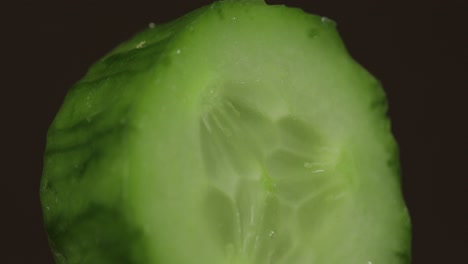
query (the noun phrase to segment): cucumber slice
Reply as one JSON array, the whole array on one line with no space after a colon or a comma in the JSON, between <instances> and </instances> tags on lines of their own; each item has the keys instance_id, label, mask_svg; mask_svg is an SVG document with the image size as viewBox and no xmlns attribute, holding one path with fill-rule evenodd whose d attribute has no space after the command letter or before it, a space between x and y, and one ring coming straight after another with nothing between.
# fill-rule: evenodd
<instances>
[{"instance_id":1,"label":"cucumber slice","mask_svg":"<svg viewBox=\"0 0 468 264\"><path fill-rule=\"evenodd\" d=\"M260 1L243 1L225 0L199 9L173 22L147 29L116 48L93 66L84 78L71 89L49 131L41 189L41 199L51 247L57 264L155 263L176 264L198 263L213 264L403 264L410 261L410 222L400 189L397 146L391 134L386 112L386 99L378 81L352 59L346 50L331 20L283 6L270 6Z\"/></svg>"}]
</instances>

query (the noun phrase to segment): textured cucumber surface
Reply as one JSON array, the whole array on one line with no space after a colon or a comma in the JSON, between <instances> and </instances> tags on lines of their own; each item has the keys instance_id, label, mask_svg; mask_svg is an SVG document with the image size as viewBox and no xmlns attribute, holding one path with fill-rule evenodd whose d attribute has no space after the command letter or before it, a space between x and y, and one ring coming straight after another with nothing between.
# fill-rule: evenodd
<instances>
[{"instance_id":1,"label":"textured cucumber surface","mask_svg":"<svg viewBox=\"0 0 468 264\"><path fill-rule=\"evenodd\" d=\"M57 264L300 264L408 264L410 260L410 222L400 189L397 146L391 134L386 112L386 99L378 81L349 56L339 36L334 21L283 6L270 6L260 1L226 1L211 4L170 23L149 28L116 48L93 66L82 80L72 87L49 131L41 189L41 197L49 240Z\"/></svg>"}]
</instances>

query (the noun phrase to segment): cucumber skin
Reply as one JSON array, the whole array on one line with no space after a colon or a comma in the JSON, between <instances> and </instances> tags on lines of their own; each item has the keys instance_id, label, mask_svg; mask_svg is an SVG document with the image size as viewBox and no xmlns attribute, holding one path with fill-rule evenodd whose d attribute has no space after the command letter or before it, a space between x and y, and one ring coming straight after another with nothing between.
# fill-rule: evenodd
<instances>
[{"instance_id":1,"label":"cucumber skin","mask_svg":"<svg viewBox=\"0 0 468 264\"><path fill-rule=\"evenodd\" d=\"M132 144L138 137L142 124L133 120L140 120L141 108L138 104L144 96L144 91L153 88L147 84L154 81L154 72L171 66L171 59L165 54L185 35L178 33L184 31L187 26L197 20L210 7L205 7L181 19L166 25L140 33L133 39L116 48L93 66L85 77L70 90L61 109L48 132L47 145L44 162L44 172L41 184L41 200L43 207L45 224L55 259L57 264L92 263L151 263L147 251L145 230L135 221L133 216L135 209L126 199L126 182L130 176L129 169L132 165L126 152L133 149ZM394 170L399 170L397 145L390 136L387 145L394 158L389 161ZM398 251L400 263L409 263L410 226L408 221L407 225L408 241L402 242L408 250L406 252ZM385 95L381 95L374 105L376 116L380 116L386 112ZM234 0L212 4L222 6L238 5ZM141 39L150 39L144 49L132 48L141 44ZM388 127L388 121L384 121L383 125ZM138 89L128 89L130 85ZM250 5L249 0L242 4ZM379 87L376 93L382 93Z\"/></svg>"}]
</instances>

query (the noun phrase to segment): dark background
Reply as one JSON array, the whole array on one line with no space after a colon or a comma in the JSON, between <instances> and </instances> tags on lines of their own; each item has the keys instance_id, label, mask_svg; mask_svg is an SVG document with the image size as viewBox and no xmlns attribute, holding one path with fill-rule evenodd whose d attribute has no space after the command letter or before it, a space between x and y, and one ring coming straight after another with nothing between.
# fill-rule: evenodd
<instances>
[{"instance_id":1,"label":"dark background","mask_svg":"<svg viewBox=\"0 0 468 264\"><path fill-rule=\"evenodd\" d=\"M400 0L370 1L359 0L347 1L327 0L293 1L268 1L301 7L308 11L332 18L338 23L338 28L351 54L383 83L388 96L394 133L400 145L403 174L403 189L413 222L413 264L466 263L467 239L467 187L468 165L466 124L467 119L468 31L468 1L404 1ZM113 47L147 26L149 22L163 23L212 1L178 0L119 3L115 1L63 1L21 1L0 6L2 23L1 44L2 62L1 101L3 154L1 176L1 234L0 263L13 264L22 263L53 264L42 223L38 194L46 132L69 87L82 77L89 66Z\"/></svg>"}]
</instances>

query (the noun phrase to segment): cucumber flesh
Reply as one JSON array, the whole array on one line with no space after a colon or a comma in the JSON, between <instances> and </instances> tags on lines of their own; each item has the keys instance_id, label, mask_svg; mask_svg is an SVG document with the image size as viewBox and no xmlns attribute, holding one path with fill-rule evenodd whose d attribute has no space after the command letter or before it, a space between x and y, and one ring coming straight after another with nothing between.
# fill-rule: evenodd
<instances>
[{"instance_id":1,"label":"cucumber flesh","mask_svg":"<svg viewBox=\"0 0 468 264\"><path fill-rule=\"evenodd\" d=\"M240 1L226 0L213 3L170 23L145 30L116 48L93 66L84 78L71 89L49 131L41 189L41 196L47 232L57 264L153 263L260 264L410 264L410 222L400 189L397 146L390 132L385 96L378 81L349 56L337 32L334 21L283 6L270 6L260 1Z\"/></svg>"}]
</instances>

